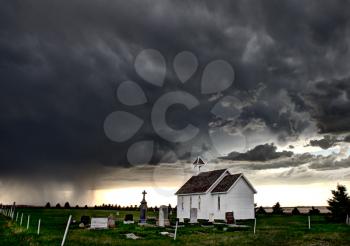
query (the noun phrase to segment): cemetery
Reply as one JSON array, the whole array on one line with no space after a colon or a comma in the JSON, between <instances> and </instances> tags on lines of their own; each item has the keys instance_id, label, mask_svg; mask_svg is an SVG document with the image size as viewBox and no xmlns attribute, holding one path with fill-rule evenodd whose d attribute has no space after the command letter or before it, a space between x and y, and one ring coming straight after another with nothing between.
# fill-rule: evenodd
<instances>
[{"instance_id":1,"label":"cemetery","mask_svg":"<svg viewBox=\"0 0 350 246\"><path fill-rule=\"evenodd\" d=\"M168 206L160 206L159 211L147 210L141 205L139 210L98 209L92 208L49 208L21 207L11 210L11 206L3 207L0 216L0 245L141 245L255 245L310 245L310 241L317 245L350 245L350 226L343 223L330 223L323 214L309 216L305 214L296 215L286 214L282 215L264 214L258 214L255 220L235 220L232 213L226 214L227 220L217 220L211 221L199 219L195 221L186 218L182 223L177 219L176 208L169 211Z\"/></svg>"}]
</instances>

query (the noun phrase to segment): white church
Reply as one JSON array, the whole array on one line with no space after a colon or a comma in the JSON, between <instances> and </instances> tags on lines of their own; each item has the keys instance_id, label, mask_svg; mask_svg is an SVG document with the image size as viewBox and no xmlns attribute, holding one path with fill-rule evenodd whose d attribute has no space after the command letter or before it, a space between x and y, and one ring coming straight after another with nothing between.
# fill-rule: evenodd
<instances>
[{"instance_id":1,"label":"white church","mask_svg":"<svg viewBox=\"0 0 350 246\"><path fill-rule=\"evenodd\" d=\"M175 194L177 197L177 218L181 221L186 218L195 220L200 219L205 219L210 221L219 220L226 220L226 213L233 212L234 219L255 219L254 202L254 196L257 192L247 178L242 173L232 174L226 169L205 172L200 172L196 175L192 176ZM199 168L205 163L198 157L194 164Z\"/></svg>"}]
</instances>

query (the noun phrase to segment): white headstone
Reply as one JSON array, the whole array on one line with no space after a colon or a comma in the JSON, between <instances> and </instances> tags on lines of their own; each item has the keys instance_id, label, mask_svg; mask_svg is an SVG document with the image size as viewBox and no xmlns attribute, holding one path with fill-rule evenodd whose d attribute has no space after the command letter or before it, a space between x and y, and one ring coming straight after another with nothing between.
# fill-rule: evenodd
<instances>
[{"instance_id":1,"label":"white headstone","mask_svg":"<svg viewBox=\"0 0 350 246\"><path fill-rule=\"evenodd\" d=\"M162 205L159 209L159 213L158 226L162 227L169 226L170 224L168 217L168 206Z\"/></svg>"},{"instance_id":2,"label":"white headstone","mask_svg":"<svg viewBox=\"0 0 350 246\"><path fill-rule=\"evenodd\" d=\"M93 229L108 229L108 218L91 218L91 224L90 228Z\"/></svg>"},{"instance_id":3,"label":"white headstone","mask_svg":"<svg viewBox=\"0 0 350 246\"><path fill-rule=\"evenodd\" d=\"M165 226L164 221L164 211L161 207L159 210L159 217L158 224L160 227L164 227Z\"/></svg>"},{"instance_id":4,"label":"white headstone","mask_svg":"<svg viewBox=\"0 0 350 246\"><path fill-rule=\"evenodd\" d=\"M126 237L129 239L131 239L135 240L139 238L138 236L137 236L133 233L129 233L125 235L127 236Z\"/></svg>"},{"instance_id":5,"label":"white headstone","mask_svg":"<svg viewBox=\"0 0 350 246\"><path fill-rule=\"evenodd\" d=\"M209 222L214 222L214 213L210 213L209 216Z\"/></svg>"}]
</instances>

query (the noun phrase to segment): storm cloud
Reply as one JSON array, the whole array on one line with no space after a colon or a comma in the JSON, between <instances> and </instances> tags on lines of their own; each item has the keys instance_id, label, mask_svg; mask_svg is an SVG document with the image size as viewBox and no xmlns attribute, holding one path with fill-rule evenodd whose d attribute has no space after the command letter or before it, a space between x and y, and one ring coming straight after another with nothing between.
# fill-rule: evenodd
<instances>
[{"instance_id":1,"label":"storm cloud","mask_svg":"<svg viewBox=\"0 0 350 246\"><path fill-rule=\"evenodd\" d=\"M294 153L290 151L284 151L280 152L276 151L277 147L272 144L266 144L262 145L259 145L250 150L245 153L233 152L229 153L227 156L223 157L222 156L221 159L234 160L257 161L266 161L275 159L283 157L291 157Z\"/></svg>"},{"instance_id":2,"label":"storm cloud","mask_svg":"<svg viewBox=\"0 0 350 246\"><path fill-rule=\"evenodd\" d=\"M271 145L261 145L268 142L283 146L294 145L302 137L323 134L345 134L350 131L349 70L350 19L349 2L340 0L334 1L223 1L219 3L208 1L93 1L89 0L55 1L5 1L1 2L0 17L0 162L2 185L17 179L30 183L32 175L40 177L41 182L65 182L78 189L94 189L105 175L108 168L132 168L126 156L131 145L140 141L153 140L153 156L149 164L155 165L161 162L175 163L180 160L189 160L196 155L207 155L215 159L225 147L231 151L242 151L241 146L252 150L244 154L229 154L228 159L260 161L267 161L282 157L292 157L289 151L278 151ZM200 133L193 140L182 143L170 143L156 133L151 122L152 106L161 95L174 90L186 91L198 99L199 106L190 110L180 104L169 108L166 121L175 129L181 129L189 123L198 128ZM205 95L200 93L202 73L207 64L214 60L224 60L232 66L235 76L233 86L220 93ZM106 117L116 110L130 112L143 120L144 124L133 138L121 143L111 141L106 135L103 128ZM138 75L134 65L137 54L146 49L157 49L165 59L166 71L164 86L158 87L148 83ZM173 60L180 51L190 51L198 58L198 68L188 82L182 83L174 71ZM117 88L123 81L134 81L141 87L147 99L146 104L130 107L118 101ZM311 145L327 149L336 143L323 140L314 140ZM346 161L337 163L343 167L347 165ZM309 167L322 168L314 164Z\"/></svg>"}]
</instances>

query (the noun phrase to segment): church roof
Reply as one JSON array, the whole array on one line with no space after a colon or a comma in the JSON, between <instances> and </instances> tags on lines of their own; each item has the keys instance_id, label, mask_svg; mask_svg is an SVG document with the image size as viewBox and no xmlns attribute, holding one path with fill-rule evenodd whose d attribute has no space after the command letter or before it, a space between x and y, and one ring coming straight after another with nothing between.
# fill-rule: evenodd
<instances>
[{"instance_id":1,"label":"church roof","mask_svg":"<svg viewBox=\"0 0 350 246\"><path fill-rule=\"evenodd\" d=\"M216 170L207 172L203 172L191 177L174 195L179 195L199 193L206 193L212 186L211 193L228 192L232 186L236 183L238 179L243 178L248 185L254 193L258 193L257 192L249 181L242 173L232 174L226 169ZM226 172L225 176L223 174Z\"/></svg>"},{"instance_id":2,"label":"church roof","mask_svg":"<svg viewBox=\"0 0 350 246\"><path fill-rule=\"evenodd\" d=\"M175 194L182 194L201 193L205 193L219 178L225 171L226 173L226 169L219 169L221 170L216 170L212 171L199 173L199 174L190 178Z\"/></svg>"},{"instance_id":3,"label":"church roof","mask_svg":"<svg viewBox=\"0 0 350 246\"><path fill-rule=\"evenodd\" d=\"M240 173L238 174L233 174L225 176L216 186L212 191L212 193L217 192L224 192L228 191L233 184L240 178L242 174Z\"/></svg>"}]
</instances>

